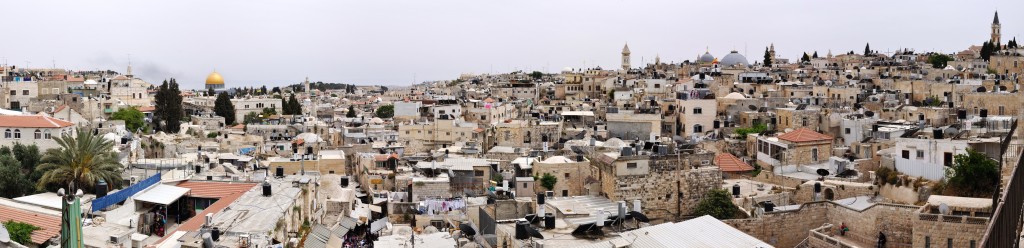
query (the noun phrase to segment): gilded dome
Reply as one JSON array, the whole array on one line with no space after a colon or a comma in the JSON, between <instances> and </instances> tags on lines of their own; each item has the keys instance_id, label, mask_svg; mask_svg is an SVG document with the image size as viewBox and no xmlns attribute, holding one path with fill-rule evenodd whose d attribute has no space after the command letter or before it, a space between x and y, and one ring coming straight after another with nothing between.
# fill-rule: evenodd
<instances>
[{"instance_id":1,"label":"gilded dome","mask_svg":"<svg viewBox=\"0 0 1024 248\"><path fill-rule=\"evenodd\" d=\"M222 85L224 84L224 80L220 74L216 72L211 72L208 76L206 80L206 84L209 85Z\"/></svg>"}]
</instances>

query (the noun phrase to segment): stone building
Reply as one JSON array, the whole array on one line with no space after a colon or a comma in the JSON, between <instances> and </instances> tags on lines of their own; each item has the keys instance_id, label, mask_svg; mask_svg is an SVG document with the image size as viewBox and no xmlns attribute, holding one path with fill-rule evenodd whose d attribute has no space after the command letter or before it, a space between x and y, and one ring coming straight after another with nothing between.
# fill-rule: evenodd
<instances>
[{"instance_id":1,"label":"stone building","mask_svg":"<svg viewBox=\"0 0 1024 248\"><path fill-rule=\"evenodd\" d=\"M537 175L551 174L558 180L552 190L555 196L571 196L586 195L590 193L588 187L587 180L594 180L590 170L590 161L581 155L572 158L564 156L553 156L532 164L532 170ZM537 185L541 185L538 181Z\"/></svg>"},{"instance_id":2,"label":"stone building","mask_svg":"<svg viewBox=\"0 0 1024 248\"><path fill-rule=\"evenodd\" d=\"M644 202L643 211L652 219L663 221L673 221L692 214L697 204L710 190L720 188L722 181L721 171L716 167L697 167L697 165L710 165L714 154L679 154L653 155L649 153L640 155L629 153L624 154L612 152L600 154L593 161L593 173L600 184L600 193L613 201L627 201L640 200Z\"/></svg>"}]
</instances>

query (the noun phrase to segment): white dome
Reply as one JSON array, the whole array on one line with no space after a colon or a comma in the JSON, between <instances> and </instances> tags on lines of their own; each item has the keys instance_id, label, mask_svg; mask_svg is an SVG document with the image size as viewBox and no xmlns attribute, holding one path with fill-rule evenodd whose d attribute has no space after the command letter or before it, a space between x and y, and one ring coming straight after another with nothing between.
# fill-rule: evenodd
<instances>
[{"instance_id":1,"label":"white dome","mask_svg":"<svg viewBox=\"0 0 1024 248\"><path fill-rule=\"evenodd\" d=\"M719 63L725 66L734 66L736 65L749 66L749 63L747 59L741 54L740 54L736 51L732 51L732 52L724 57Z\"/></svg>"},{"instance_id":2,"label":"white dome","mask_svg":"<svg viewBox=\"0 0 1024 248\"><path fill-rule=\"evenodd\" d=\"M323 141L319 136L313 133L302 133L298 135L297 134L296 138L305 140L304 141L304 142L313 143L318 143Z\"/></svg>"},{"instance_id":3,"label":"white dome","mask_svg":"<svg viewBox=\"0 0 1024 248\"><path fill-rule=\"evenodd\" d=\"M619 148L627 146L625 142L620 139L616 138L610 138L604 142L603 146L613 148Z\"/></svg>"},{"instance_id":4,"label":"white dome","mask_svg":"<svg viewBox=\"0 0 1024 248\"><path fill-rule=\"evenodd\" d=\"M734 92L730 93L723 98L727 99L746 99L746 97L742 94L737 92Z\"/></svg>"},{"instance_id":5,"label":"white dome","mask_svg":"<svg viewBox=\"0 0 1024 248\"><path fill-rule=\"evenodd\" d=\"M118 135L113 133L107 133L103 135L103 137L104 139L112 141L118 143L120 142L120 138L122 138Z\"/></svg>"}]
</instances>

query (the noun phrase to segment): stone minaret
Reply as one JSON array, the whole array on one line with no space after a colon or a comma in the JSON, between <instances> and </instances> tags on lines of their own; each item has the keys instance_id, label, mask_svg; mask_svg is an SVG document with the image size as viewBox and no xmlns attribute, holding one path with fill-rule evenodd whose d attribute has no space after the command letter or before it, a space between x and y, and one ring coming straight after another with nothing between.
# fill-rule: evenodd
<instances>
[{"instance_id":1,"label":"stone minaret","mask_svg":"<svg viewBox=\"0 0 1024 248\"><path fill-rule=\"evenodd\" d=\"M626 44L623 49L622 52L622 69L627 71L630 67L630 51L628 47L628 44Z\"/></svg>"},{"instance_id":2,"label":"stone minaret","mask_svg":"<svg viewBox=\"0 0 1024 248\"><path fill-rule=\"evenodd\" d=\"M773 43L771 43L769 50L769 54L772 60L773 64L774 64L774 61L776 57L777 59Z\"/></svg>"},{"instance_id":3,"label":"stone minaret","mask_svg":"<svg viewBox=\"0 0 1024 248\"><path fill-rule=\"evenodd\" d=\"M990 42L994 45L998 45L1000 44L1001 36L1000 32L1001 28L998 17L998 12L996 12L994 18L991 28L991 38Z\"/></svg>"}]
</instances>

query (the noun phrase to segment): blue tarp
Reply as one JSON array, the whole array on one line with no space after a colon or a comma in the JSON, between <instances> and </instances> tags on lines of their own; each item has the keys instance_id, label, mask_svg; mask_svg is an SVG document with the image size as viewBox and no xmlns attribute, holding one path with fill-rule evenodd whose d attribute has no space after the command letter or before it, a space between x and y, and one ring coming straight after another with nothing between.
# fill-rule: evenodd
<instances>
[{"instance_id":1,"label":"blue tarp","mask_svg":"<svg viewBox=\"0 0 1024 248\"><path fill-rule=\"evenodd\" d=\"M124 201L134 195L160 182L161 180L161 173L158 173L138 183L103 197L92 200L92 207L90 211L94 212L102 210L108 207Z\"/></svg>"}]
</instances>

